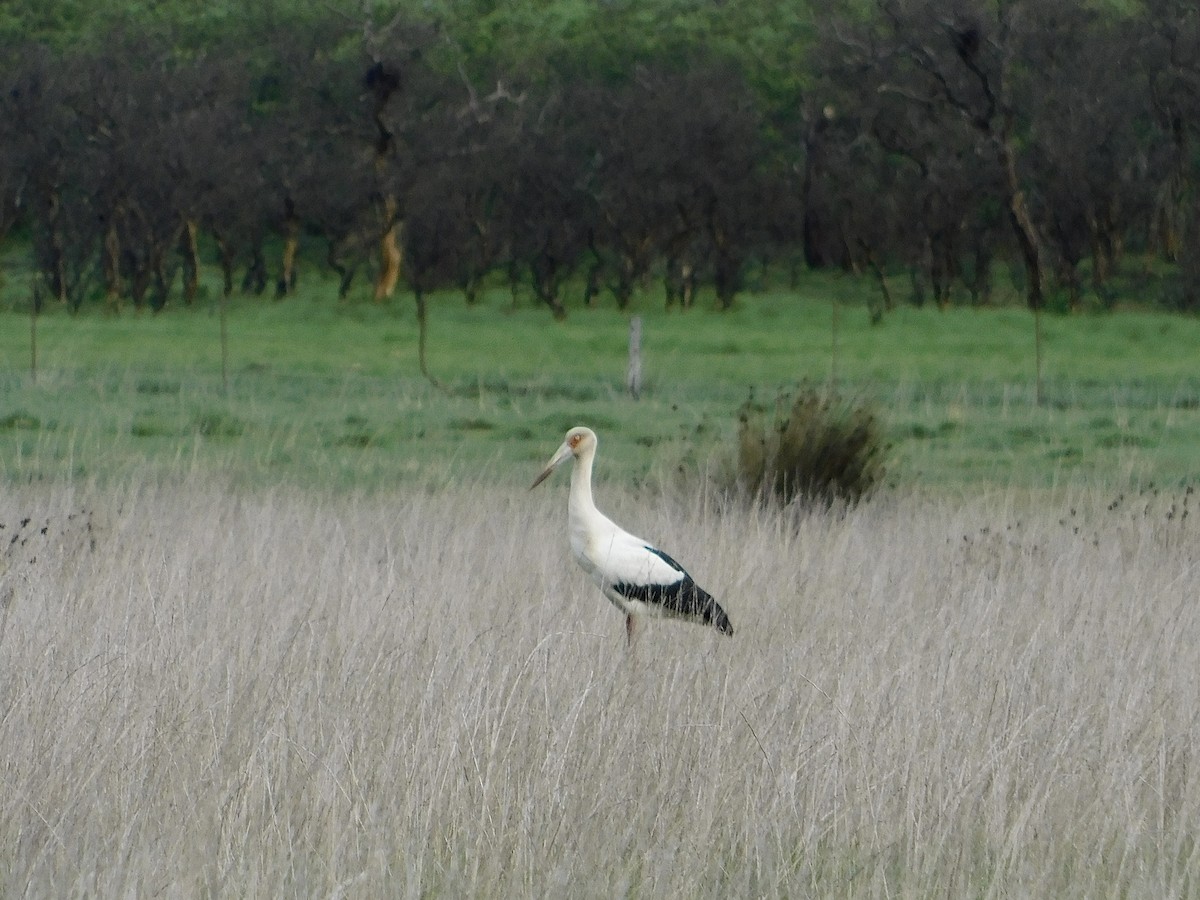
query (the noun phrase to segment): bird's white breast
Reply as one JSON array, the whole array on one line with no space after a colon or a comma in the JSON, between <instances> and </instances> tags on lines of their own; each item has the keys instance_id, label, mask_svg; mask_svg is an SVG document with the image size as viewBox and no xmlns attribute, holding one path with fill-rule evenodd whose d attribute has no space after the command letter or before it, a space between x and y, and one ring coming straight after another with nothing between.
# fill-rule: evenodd
<instances>
[{"instance_id":1,"label":"bird's white breast","mask_svg":"<svg viewBox=\"0 0 1200 900\"><path fill-rule=\"evenodd\" d=\"M586 522L571 521L570 541L573 554L578 563L604 589L613 584L639 585L660 584L671 584L683 577L683 573L672 568L659 556L650 550L647 542L621 529L605 517L597 516Z\"/></svg>"},{"instance_id":2,"label":"bird's white breast","mask_svg":"<svg viewBox=\"0 0 1200 900\"><path fill-rule=\"evenodd\" d=\"M583 517L572 517L570 524L570 544L573 555L581 567L600 582L604 582L604 573L618 528L602 516L596 516L586 522Z\"/></svg>"}]
</instances>

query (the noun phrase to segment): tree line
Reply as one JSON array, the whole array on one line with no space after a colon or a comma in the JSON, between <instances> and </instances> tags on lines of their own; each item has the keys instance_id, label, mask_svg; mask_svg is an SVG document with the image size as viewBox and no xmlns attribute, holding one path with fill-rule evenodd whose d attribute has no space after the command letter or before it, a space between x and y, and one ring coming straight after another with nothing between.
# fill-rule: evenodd
<instances>
[{"instance_id":1,"label":"tree line","mask_svg":"<svg viewBox=\"0 0 1200 900\"><path fill-rule=\"evenodd\" d=\"M661 280L668 303L689 307L702 287L729 307L753 271L839 268L871 276L879 286L878 316L894 304L898 273L914 301L991 303L996 277L1010 277L1032 308L1116 302L1113 279L1131 269L1146 275L1157 299L1179 309L1200 309L1200 13L1184 0L1146 0L1127 7L1059 0L880 0L822 5L738 2L488 3L367 5L353 14L279 0L249 28L215 0L199 27L185 19L188 4L139 7L88 25L46 17L56 4L15 2L0 23L0 239L30 247L39 293L75 309L88 302L161 308L173 297L193 302L202 263L219 265L226 295L238 289L287 295L298 282L302 246L319 245L344 294L363 278L380 301L407 284L422 316L429 291L457 286L471 303L487 279L505 279L565 316L567 284L589 303L610 295L623 308L650 279Z\"/></svg>"}]
</instances>

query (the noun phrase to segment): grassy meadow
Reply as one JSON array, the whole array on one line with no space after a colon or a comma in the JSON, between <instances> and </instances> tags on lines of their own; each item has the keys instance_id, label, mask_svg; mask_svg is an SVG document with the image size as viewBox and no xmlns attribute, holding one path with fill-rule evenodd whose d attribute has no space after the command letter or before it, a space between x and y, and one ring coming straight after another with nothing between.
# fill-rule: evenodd
<instances>
[{"instance_id":1,"label":"grassy meadow","mask_svg":"<svg viewBox=\"0 0 1200 900\"><path fill-rule=\"evenodd\" d=\"M210 301L156 315L49 312L37 320L38 375L29 374L30 321L12 280L0 286L0 760L0 896L1139 897L1200 897L1200 693L1200 617L1193 485L1200 420L1200 321L1150 312L1046 318L1046 403L1034 404L1031 316L1020 309L899 309L871 327L857 286L832 279L747 297L733 312L667 313L644 301L644 395L624 395L628 316L604 305L558 321L499 290L474 309L450 294L432 299L428 364L440 389L418 375L412 302L335 304L324 284L281 302L237 297L229 313L229 391L221 385L217 314ZM780 387L830 381L878 408L890 439L888 488L855 510L809 511L752 508L722 493L740 405L750 396L770 405ZM691 624L650 623L631 652L620 617L568 559L565 472L531 494L524 489L572 424L599 431L597 502L618 521L674 553L726 607L738 632L731 640Z\"/></svg>"},{"instance_id":2,"label":"grassy meadow","mask_svg":"<svg viewBox=\"0 0 1200 900\"><path fill-rule=\"evenodd\" d=\"M1193 470L1195 437L1200 429L1200 377L1194 365L1200 320L1151 312L1045 318L1045 404L1035 405L1032 316L1020 308L937 310L901 308L871 327L863 303L865 286L819 277L795 292L750 294L729 314L702 307L681 315L644 300L643 395L635 402L624 391L629 316L610 306L576 310L561 324L527 300L515 310L507 291L495 291L473 309L450 293L432 299L428 367L443 387L436 389L419 376L412 301L333 303L331 284L317 283L283 302L238 296L229 315L229 391L222 390L218 318L211 300L158 315L91 311L74 318L57 309L37 319L37 381L30 377L30 320L18 311L22 296L10 288L0 341L0 448L9 478L110 478L148 471L173 477L208 471L247 484L295 483L356 490L400 483L450 484L483 466L496 480L520 483L572 424L590 423L604 440L604 472L628 483L700 473L725 465L734 445L738 407L750 397L770 407L782 388L833 380L842 391L877 407L888 435L890 481L897 486L956 490L982 482L1044 490L1077 480L1131 485L1187 479Z\"/></svg>"}]
</instances>

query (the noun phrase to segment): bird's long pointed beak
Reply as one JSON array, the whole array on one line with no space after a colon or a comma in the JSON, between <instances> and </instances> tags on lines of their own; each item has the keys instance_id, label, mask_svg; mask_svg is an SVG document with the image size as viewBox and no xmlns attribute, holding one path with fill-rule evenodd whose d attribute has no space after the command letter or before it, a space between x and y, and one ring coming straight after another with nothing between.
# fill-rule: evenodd
<instances>
[{"instance_id":1,"label":"bird's long pointed beak","mask_svg":"<svg viewBox=\"0 0 1200 900\"><path fill-rule=\"evenodd\" d=\"M572 449L568 444L564 443L560 447L531 485L529 491L535 488L550 476L556 469L568 460L572 458Z\"/></svg>"}]
</instances>

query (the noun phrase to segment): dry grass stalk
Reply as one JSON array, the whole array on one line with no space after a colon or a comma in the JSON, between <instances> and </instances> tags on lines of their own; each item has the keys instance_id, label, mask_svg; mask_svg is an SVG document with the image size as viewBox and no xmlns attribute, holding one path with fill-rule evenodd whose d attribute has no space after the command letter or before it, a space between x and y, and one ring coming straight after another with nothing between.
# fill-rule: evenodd
<instances>
[{"instance_id":1,"label":"dry grass stalk","mask_svg":"<svg viewBox=\"0 0 1200 900\"><path fill-rule=\"evenodd\" d=\"M1157 897L1195 895L1200 821L1200 643L1195 520L1088 495L1031 503L1005 493L966 502L884 498L834 516L814 511L789 520L745 507L720 513L696 499L647 507L609 488L612 514L680 549L740 623L734 641L685 624L653 623L631 659L616 616L568 561L562 498L489 488L334 501L286 490L241 495L215 487L130 487L126 490L12 489L0 504L6 544L0 616L0 841L7 850L2 892L32 896L222 895L227 896L952 896ZM26 543L6 543L24 516Z\"/></svg>"}]
</instances>

